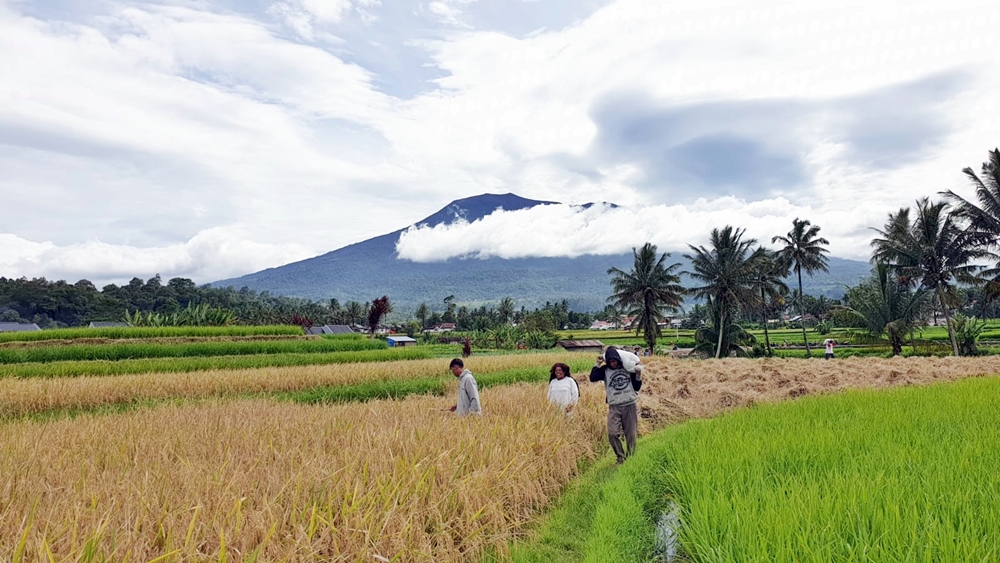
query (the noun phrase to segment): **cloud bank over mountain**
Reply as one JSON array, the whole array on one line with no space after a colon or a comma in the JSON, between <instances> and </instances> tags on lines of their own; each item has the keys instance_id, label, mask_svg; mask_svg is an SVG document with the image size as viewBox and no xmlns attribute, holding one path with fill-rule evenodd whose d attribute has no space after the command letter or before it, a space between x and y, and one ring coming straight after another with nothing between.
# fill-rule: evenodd
<instances>
[{"instance_id":1,"label":"cloud bank over mountain","mask_svg":"<svg viewBox=\"0 0 1000 563\"><path fill-rule=\"evenodd\" d=\"M527 209L512 211L499 210L472 222L459 220L449 224L412 226L401 233L396 248L399 259L421 262L437 262L452 259L575 257L583 255L605 255L625 253L647 242L653 242L663 251L671 251L679 254L689 252L688 244L704 245L713 226L735 225L746 229L746 235L769 247L772 236L788 232L793 218L806 217L833 218L828 214L818 214L814 208L793 205L784 197L750 202L730 197L710 201L701 199L687 205L658 205L635 208L614 207L603 203L587 207L562 204L540 205ZM859 239L865 246L870 235L864 222L872 217L857 212L822 226L822 235L841 241ZM867 248L855 254L851 245L840 244L843 257L867 260Z\"/></svg>"}]
</instances>

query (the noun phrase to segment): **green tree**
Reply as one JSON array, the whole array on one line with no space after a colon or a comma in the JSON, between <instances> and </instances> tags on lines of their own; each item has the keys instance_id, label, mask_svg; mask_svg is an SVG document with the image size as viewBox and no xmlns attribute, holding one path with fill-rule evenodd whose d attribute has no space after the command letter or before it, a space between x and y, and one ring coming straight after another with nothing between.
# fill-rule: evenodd
<instances>
[{"instance_id":1,"label":"green tree","mask_svg":"<svg viewBox=\"0 0 1000 563\"><path fill-rule=\"evenodd\" d=\"M954 355L960 355L952 320L951 307L955 297L956 283L978 284L981 280L975 275L980 268L974 261L990 256L989 252L978 246L975 233L964 230L956 219L948 211L949 205L945 202L930 202L928 198L922 198L916 201L916 215L911 222L908 208L901 209L895 214L891 214L884 230L876 230L881 236L872 240L874 261L890 264L904 283L916 281L924 288L934 292L945 318Z\"/></svg>"},{"instance_id":2,"label":"green tree","mask_svg":"<svg viewBox=\"0 0 1000 563\"><path fill-rule=\"evenodd\" d=\"M966 221L967 229L974 242L983 248L995 252L1000 244L1000 149L995 149L988 154L988 161L982 164L980 177L970 166L962 169L975 191L977 203L971 202L949 190L941 193L949 203L953 205L952 215ZM1000 295L1000 261L992 268L983 272L986 282L983 288L983 296L988 303Z\"/></svg>"},{"instance_id":3,"label":"green tree","mask_svg":"<svg viewBox=\"0 0 1000 563\"><path fill-rule=\"evenodd\" d=\"M788 269L795 269L798 283L798 310L800 315L804 317L805 313L804 304L802 298L802 274L804 270L808 276L816 272L828 272L828 261L824 253L830 252L825 247L830 244L826 239L817 236L820 230L819 226L811 225L810 221L796 218L793 222L793 228L784 236L776 236L772 238L772 243L780 243L784 245L778 252L779 258ZM804 321L801 328L807 357L811 356Z\"/></svg>"},{"instance_id":4,"label":"green tree","mask_svg":"<svg viewBox=\"0 0 1000 563\"><path fill-rule=\"evenodd\" d=\"M780 298L788 292L788 288L783 280L789 274L788 270L775 252L759 247L751 258L753 262L751 283L760 294L760 300L758 304L760 308L765 339L765 352L771 356L771 348L769 340L768 323L769 304Z\"/></svg>"},{"instance_id":5,"label":"green tree","mask_svg":"<svg viewBox=\"0 0 1000 563\"><path fill-rule=\"evenodd\" d=\"M455 312L457 307L454 301L454 295L450 295L445 297L443 301L446 306L446 310L442 316L443 322L448 323L455 323L456 319Z\"/></svg>"},{"instance_id":6,"label":"green tree","mask_svg":"<svg viewBox=\"0 0 1000 563\"><path fill-rule=\"evenodd\" d=\"M344 317L348 325L356 325L361 323L367 316L367 307L363 304L356 301L349 301L345 304L344 313Z\"/></svg>"},{"instance_id":7,"label":"green tree","mask_svg":"<svg viewBox=\"0 0 1000 563\"><path fill-rule=\"evenodd\" d=\"M695 296L711 300L710 310L716 339L717 339L714 357L718 358L722 356L727 327L733 323L734 316L739 307L744 307L756 301L755 288L753 284L756 262L752 248L758 242L754 239L743 239L744 230L727 225L721 229L715 229L711 231L709 247L688 245L693 254L684 254L691 262L692 270L686 273L703 285L691 289Z\"/></svg>"},{"instance_id":8,"label":"green tree","mask_svg":"<svg viewBox=\"0 0 1000 563\"><path fill-rule=\"evenodd\" d=\"M665 263L670 254L665 252L657 259L657 246L647 242L641 249L637 250L633 247L634 262L632 271L626 272L614 267L608 270L608 274L612 276L613 295L608 298L609 303L627 311L636 318L637 334L641 330L648 348L654 350L657 337L662 335L658 324L666 320L666 312L678 311L685 290L680 284L680 276L674 273L680 266L679 262L666 267Z\"/></svg>"},{"instance_id":9,"label":"green tree","mask_svg":"<svg viewBox=\"0 0 1000 563\"><path fill-rule=\"evenodd\" d=\"M893 356L900 355L905 338L917 325L921 311L929 296L929 291L922 289L913 290L895 276L890 266L883 263L876 263L871 277L856 287L847 289L845 300L851 305L845 309L863 323L868 333L877 337L885 336L890 344Z\"/></svg>"},{"instance_id":10,"label":"green tree","mask_svg":"<svg viewBox=\"0 0 1000 563\"><path fill-rule=\"evenodd\" d=\"M502 298L496 310L497 319L502 324L509 324L513 318L516 308L514 300L510 296Z\"/></svg>"},{"instance_id":11,"label":"green tree","mask_svg":"<svg viewBox=\"0 0 1000 563\"><path fill-rule=\"evenodd\" d=\"M428 306L424 301L418 307L415 313L415 317L419 322L421 331L427 328L427 320L430 314L430 310Z\"/></svg>"}]
</instances>

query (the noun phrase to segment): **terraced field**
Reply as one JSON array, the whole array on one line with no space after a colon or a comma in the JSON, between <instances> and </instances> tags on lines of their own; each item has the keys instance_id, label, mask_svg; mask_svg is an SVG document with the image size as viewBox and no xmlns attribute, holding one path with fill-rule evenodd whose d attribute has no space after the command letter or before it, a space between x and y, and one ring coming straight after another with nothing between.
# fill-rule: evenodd
<instances>
[{"instance_id":1,"label":"terraced field","mask_svg":"<svg viewBox=\"0 0 1000 563\"><path fill-rule=\"evenodd\" d=\"M457 346L374 349L377 342L349 337L339 341L361 349L329 352L329 344L289 334L187 335L150 332L137 339L135 334L0 345L0 350L32 351L27 356L10 355L0 392L0 560L319 561L546 560L577 560L586 551L573 548L534 552L532 546L548 547L544 514L582 472L591 467L612 479L616 473L601 460L607 448L603 386L584 383L593 358L564 352L474 355L466 361L480 383L485 415L461 419L447 411L458 386L447 366ZM830 362L788 359L696 361L649 357L640 403L642 432L757 404L832 393L848 388L920 385L1000 372L1000 358L853 358ZM548 368L556 362L567 362L581 384L581 403L569 418L546 404ZM172 346L179 350L164 357L59 360L60 354L90 354L114 348L157 353ZM267 363L291 356L324 357L336 354L359 354L353 363L308 362L276 367ZM239 369L200 368L189 361L258 361ZM192 350L231 351L234 347L257 352L220 356L190 355ZM45 369L70 363L77 367L62 374ZM294 355L270 345L306 347ZM561 545L572 543L572 534L561 531ZM599 523L580 508L576 515Z\"/></svg>"}]
</instances>

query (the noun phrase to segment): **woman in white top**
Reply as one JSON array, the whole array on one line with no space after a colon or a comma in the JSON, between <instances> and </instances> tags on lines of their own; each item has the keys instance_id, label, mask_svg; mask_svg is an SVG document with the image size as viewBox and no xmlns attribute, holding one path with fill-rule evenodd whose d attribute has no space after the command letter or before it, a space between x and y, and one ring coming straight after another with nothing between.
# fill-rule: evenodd
<instances>
[{"instance_id":1,"label":"woman in white top","mask_svg":"<svg viewBox=\"0 0 1000 563\"><path fill-rule=\"evenodd\" d=\"M569 366L563 363L555 363L550 370L550 380L548 394L549 401L558 405L568 414L572 411L579 399L579 390L577 382L571 376Z\"/></svg>"}]
</instances>

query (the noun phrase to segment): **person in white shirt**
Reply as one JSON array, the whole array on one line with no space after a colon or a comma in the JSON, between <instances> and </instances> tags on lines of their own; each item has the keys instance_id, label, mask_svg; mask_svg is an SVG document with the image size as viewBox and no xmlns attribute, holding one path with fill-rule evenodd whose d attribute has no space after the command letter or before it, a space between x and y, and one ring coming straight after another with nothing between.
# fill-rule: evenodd
<instances>
[{"instance_id":1,"label":"person in white shirt","mask_svg":"<svg viewBox=\"0 0 1000 563\"><path fill-rule=\"evenodd\" d=\"M832 339L828 338L824 340L825 350L825 359L829 359L834 358L834 349L836 342Z\"/></svg>"},{"instance_id":2,"label":"person in white shirt","mask_svg":"<svg viewBox=\"0 0 1000 563\"><path fill-rule=\"evenodd\" d=\"M563 363L555 363L550 370L550 380L548 394L548 400L563 409L566 414L570 414L577 403L579 399L579 390L577 382L571 376L569 366Z\"/></svg>"}]
</instances>

